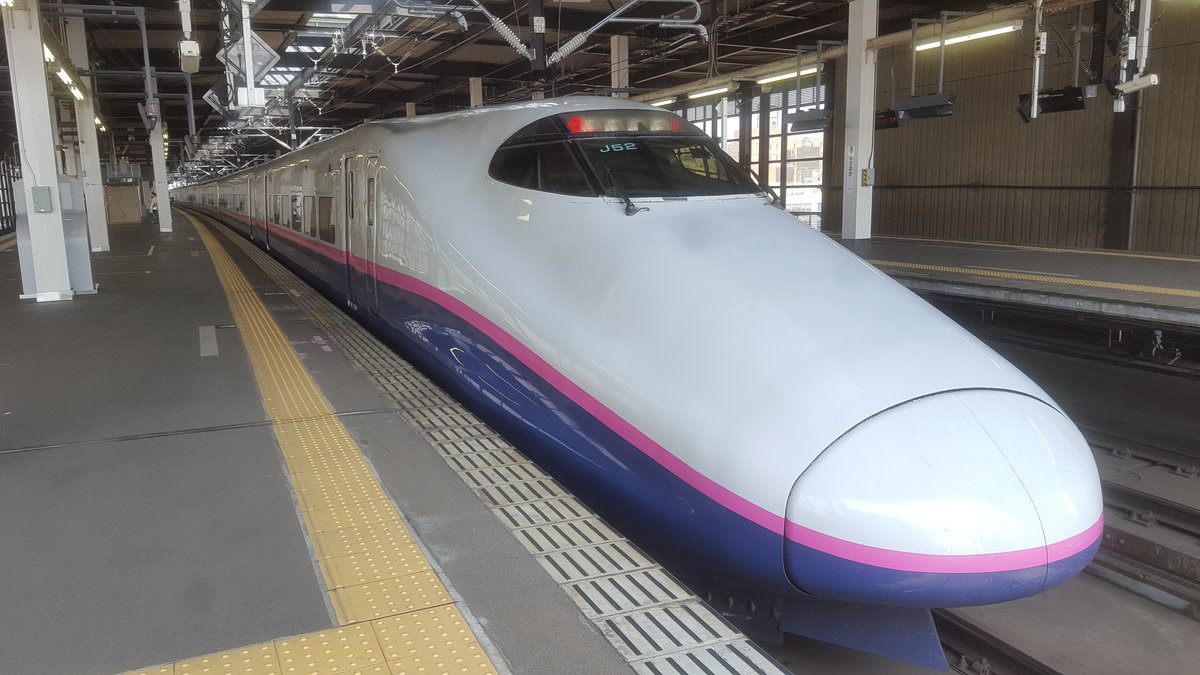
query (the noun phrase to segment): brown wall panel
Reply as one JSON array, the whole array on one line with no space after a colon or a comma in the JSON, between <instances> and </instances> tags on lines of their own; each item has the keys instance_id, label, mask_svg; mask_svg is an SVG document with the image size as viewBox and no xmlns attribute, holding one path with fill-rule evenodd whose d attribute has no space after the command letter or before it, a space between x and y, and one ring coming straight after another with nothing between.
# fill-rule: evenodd
<instances>
[{"instance_id":1,"label":"brown wall panel","mask_svg":"<svg viewBox=\"0 0 1200 675\"><path fill-rule=\"evenodd\" d=\"M1114 161L1129 151L1122 145L1111 98L1102 84L1085 110L1044 115L1026 125L1015 112L1019 94L1030 91L1032 72L1031 29L1023 32L955 45L946 50L944 90L958 94L958 105L953 117L904 121L899 129L878 131L874 157L876 176L874 227L876 233L1065 246L1096 247L1102 246L1111 190L1129 191L1128 182L1113 185ZM1135 249L1200 255L1200 107L1200 14L1191 3L1155 3L1149 70L1160 75L1161 85L1141 93L1138 169L1132 226ZM825 229L840 230L845 68L839 66L825 203ZM894 97L909 96L910 51L886 49L879 57L877 108L887 108ZM1043 88L1071 85L1075 66L1068 46L1050 48ZM939 55L933 50L917 53L917 95L936 91ZM1129 219L1127 208L1111 214L1121 224ZM1091 45L1084 38L1084 66ZM895 58L895 79L890 78Z\"/></svg>"}]
</instances>

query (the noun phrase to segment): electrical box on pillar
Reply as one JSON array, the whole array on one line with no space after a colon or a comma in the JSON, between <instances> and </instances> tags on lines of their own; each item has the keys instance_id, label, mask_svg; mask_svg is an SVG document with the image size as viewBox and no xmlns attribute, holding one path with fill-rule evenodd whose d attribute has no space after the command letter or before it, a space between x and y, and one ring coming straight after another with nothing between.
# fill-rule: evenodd
<instances>
[{"instance_id":1,"label":"electrical box on pillar","mask_svg":"<svg viewBox=\"0 0 1200 675\"><path fill-rule=\"evenodd\" d=\"M185 73L193 74L199 72L200 62L200 46L197 41L184 39L178 43L180 63L180 70Z\"/></svg>"}]
</instances>

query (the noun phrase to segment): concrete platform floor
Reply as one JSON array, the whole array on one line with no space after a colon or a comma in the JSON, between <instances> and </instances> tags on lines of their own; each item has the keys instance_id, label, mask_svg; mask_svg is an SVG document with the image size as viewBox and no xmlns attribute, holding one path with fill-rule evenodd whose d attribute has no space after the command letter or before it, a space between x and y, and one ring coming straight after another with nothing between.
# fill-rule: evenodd
<instances>
[{"instance_id":1,"label":"concrete platform floor","mask_svg":"<svg viewBox=\"0 0 1200 675\"><path fill-rule=\"evenodd\" d=\"M18 300L20 277L15 248L0 254L0 458L0 670L6 674L112 673L226 650L336 626L296 510L294 497L233 319L205 248L185 218L175 218L175 232L161 235L153 225L113 226L111 251L93 256L99 293L56 304ZM350 367L344 356L312 342L312 318L287 300L306 288L280 288L261 271L242 266L336 412L368 455L389 494L397 495L437 566L448 571L452 596L471 609L502 673L629 673L628 665L546 573L370 383Z\"/></svg>"}]
</instances>

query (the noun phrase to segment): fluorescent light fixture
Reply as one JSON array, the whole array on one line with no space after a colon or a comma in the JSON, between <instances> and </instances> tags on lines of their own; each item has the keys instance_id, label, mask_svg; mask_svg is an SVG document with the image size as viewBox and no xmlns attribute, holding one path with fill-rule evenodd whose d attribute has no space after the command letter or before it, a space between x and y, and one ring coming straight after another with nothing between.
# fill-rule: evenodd
<instances>
[{"instance_id":1,"label":"fluorescent light fixture","mask_svg":"<svg viewBox=\"0 0 1200 675\"><path fill-rule=\"evenodd\" d=\"M993 36L1021 30L1024 21L1018 19L1000 24L989 25L968 33L948 33L945 42L947 46L971 40ZM941 43L940 37L929 41L917 44L916 50L921 51L939 47Z\"/></svg>"},{"instance_id":2,"label":"fluorescent light fixture","mask_svg":"<svg viewBox=\"0 0 1200 675\"><path fill-rule=\"evenodd\" d=\"M46 62L51 63L55 61L55 56L47 46L43 44L43 48L44 58Z\"/></svg>"},{"instance_id":3,"label":"fluorescent light fixture","mask_svg":"<svg viewBox=\"0 0 1200 675\"><path fill-rule=\"evenodd\" d=\"M84 97L80 90L75 86L70 86L69 88L70 92L76 100L80 101L84 100Z\"/></svg>"},{"instance_id":4,"label":"fluorescent light fixture","mask_svg":"<svg viewBox=\"0 0 1200 675\"><path fill-rule=\"evenodd\" d=\"M726 93L730 90L729 86L722 87L688 94L688 99L695 99L720 94Z\"/></svg>"},{"instance_id":5,"label":"fluorescent light fixture","mask_svg":"<svg viewBox=\"0 0 1200 675\"><path fill-rule=\"evenodd\" d=\"M660 107L672 104L677 101L677 97L670 97L665 99L653 102L648 105Z\"/></svg>"},{"instance_id":6,"label":"fluorescent light fixture","mask_svg":"<svg viewBox=\"0 0 1200 675\"><path fill-rule=\"evenodd\" d=\"M799 76L803 76L815 74L817 70L816 66L802 70L798 73L794 71L788 73L764 77L756 80L756 84L766 84L795 78Z\"/></svg>"},{"instance_id":7,"label":"fluorescent light fixture","mask_svg":"<svg viewBox=\"0 0 1200 675\"><path fill-rule=\"evenodd\" d=\"M69 86L73 84L71 76L62 68L60 68L57 73L57 75L61 81L65 84Z\"/></svg>"}]
</instances>

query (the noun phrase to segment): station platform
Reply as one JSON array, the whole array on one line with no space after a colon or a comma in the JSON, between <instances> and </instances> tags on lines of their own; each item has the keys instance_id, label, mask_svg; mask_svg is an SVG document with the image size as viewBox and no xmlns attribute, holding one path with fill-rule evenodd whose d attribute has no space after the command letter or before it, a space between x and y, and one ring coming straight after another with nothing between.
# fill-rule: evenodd
<instances>
[{"instance_id":1,"label":"station platform","mask_svg":"<svg viewBox=\"0 0 1200 675\"><path fill-rule=\"evenodd\" d=\"M480 421L267 255L205 219L175 210L172 233L159 233L153 223L111 226L111 251L92 256L99 293L56 304L21 301L16 247L0 244L0 499L0 651L4 673L490 673L778 673L781 667Z\"/></svg>"},{"instance_id":2,"label":"station platform","mask_svg":"<svg viewBox=\"0 0 1200 675\"><path fill-rule=\"evenodd\" d=\"M841 242L849 249L914 291L1099 315L1124 320L1200 328L1200 257L1194 257L1089 249L1071 249L1009 244L970 242L904 237L876 236L869 240Z\"/></svg>"}]
</instances>

